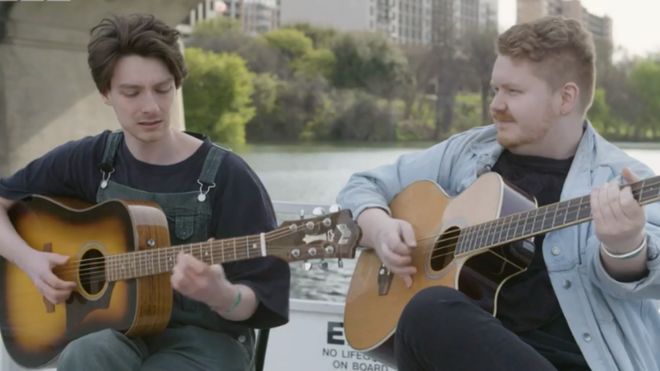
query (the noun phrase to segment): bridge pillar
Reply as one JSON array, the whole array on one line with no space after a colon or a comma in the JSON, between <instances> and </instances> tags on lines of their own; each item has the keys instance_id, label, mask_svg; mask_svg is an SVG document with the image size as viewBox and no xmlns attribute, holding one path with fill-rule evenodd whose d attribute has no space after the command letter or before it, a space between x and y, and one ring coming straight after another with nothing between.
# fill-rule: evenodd
<instances>
[{"instance_id":1,"label":"bridge pillar","mask_svg":"<svg viewBox=\"0 0 660 371\"><path fill-rule=\"evenodd\" d=\"M183 21L200 0L151 0L145 1L123 0L73 0L69 1L52 1L0 3L0 177L7 176L33 159L65 141L97 133L104 129L114 129L118 127L112 108L103 104L91 78L87 64L86 46L89 38L89 29L103 18L113 14L150 13L173 26ZM183 127L182 100L179 92L172 119L174 123Z\"/></svg>"}]
</instances>

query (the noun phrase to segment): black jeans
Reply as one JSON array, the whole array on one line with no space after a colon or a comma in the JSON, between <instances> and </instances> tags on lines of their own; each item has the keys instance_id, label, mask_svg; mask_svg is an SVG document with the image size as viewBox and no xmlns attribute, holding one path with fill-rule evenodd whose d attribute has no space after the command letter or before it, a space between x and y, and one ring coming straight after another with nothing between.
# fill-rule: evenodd
<instances>
[{"instance_id":1,"label":"black jeans","mask_svg":"<svg viewBox=\"0 0 660 371\"><path fill-rule=\"evenodd\" d=\"M444 287L432 287L420 291L406 306L399 321L395 338L395 354L398 371L428 371L435 370L458 371L556 371L555 367L545 358L511 331L504 327L500 321L474 303L462 293L453 289Z\"/></svg>"}]
</instances>

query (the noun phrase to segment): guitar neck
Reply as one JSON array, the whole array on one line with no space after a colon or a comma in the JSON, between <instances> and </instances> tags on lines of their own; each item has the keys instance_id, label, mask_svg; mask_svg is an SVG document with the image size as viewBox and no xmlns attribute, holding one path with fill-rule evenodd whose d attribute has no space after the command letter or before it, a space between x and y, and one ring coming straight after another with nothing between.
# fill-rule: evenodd
<instances>
[{"instance_id":1,"label":"guitar neck","mask_svg":"<svg viewBox=\"0 0 660 371\"><path fill-rule=\"evenodd\" d=\"M462 230L457 240L456 251L456 256L471 254L478 250L486 249L524 239L591 220L590 196L589 195L548 205L527 211L516 213L491 221L468 227ZM642 206L660 200L660 176L655 176L630 185L633 196Z\"/></svg>"},{"instance_id":2,"label":"guitar neck","mask_svg":"<svg viewBox=\"0 0 660 371\"><path fill-rule=\"evenodd\" d=\"M266 256L267 252L267 242L277 233L279 228L268 233L196 243L144 250L121 254L107 256L105 264L106 277L108 281L116 281L137 278L171 272L176 262L177 255L181 252L189 254L208 264L216 264Z\"/></svg>"}]
</instances>

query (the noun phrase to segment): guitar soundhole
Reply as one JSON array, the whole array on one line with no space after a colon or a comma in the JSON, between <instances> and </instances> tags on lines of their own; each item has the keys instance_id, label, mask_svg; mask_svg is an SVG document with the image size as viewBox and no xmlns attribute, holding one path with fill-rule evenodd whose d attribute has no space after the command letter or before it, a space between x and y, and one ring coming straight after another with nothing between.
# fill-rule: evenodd
<instances>
[{"instance_id":1,"label":"guitar soundhole","mask_svg":"<svg viewBox=\"0 0 660 371\"><path fill-rule=\"evenodd\" d=\"M435 243L431 256L430 263L432 269L438 271L447 266L453 259L457 244L458 238L460 234L460 229L457 227L450 227L441 235Z\"/></svg>"},{"instance_id":2,"label":"guitar soundhole","mask_svg":"<svg viewBox=\"0 0 660 371\"><path fill-rule=\"evenodd\" d=\"M105 284L105 259L102 253L99 250L91 249L86 251L82 258L80 265L79 274L81 285L86 292L92 295L96 294L102 290Z\"/></svg>"}]
</instances>

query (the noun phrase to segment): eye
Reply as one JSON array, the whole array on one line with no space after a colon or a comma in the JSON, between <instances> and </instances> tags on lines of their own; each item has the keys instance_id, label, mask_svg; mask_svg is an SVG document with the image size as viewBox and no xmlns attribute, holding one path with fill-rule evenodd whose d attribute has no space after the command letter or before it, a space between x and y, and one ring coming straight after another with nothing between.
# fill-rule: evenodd
<instances>
[{"instance_id":1,"label":"eye","mask_svg":"<svg viewBox=\"0 0 660 371\"><path fill-rule=\"evenodd\" d=\"M121 94L127 97L136 97L138 94L138 92L136 91L125 91Z\"/></svg>"},{"instance_id":2,"label":"eye","mask_svg":"<svg viewBox=\"0 0 660 371\"><path fill-rule=\"evenodd\" d=\"M171 91L171 86L167 86L169 87L156 89L156 92L159 94L166 94Z\"/></svg>"}]
</instances>

